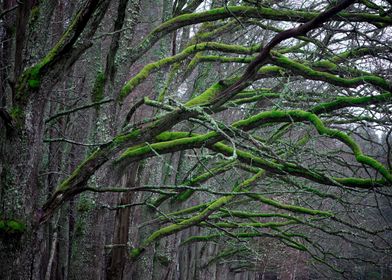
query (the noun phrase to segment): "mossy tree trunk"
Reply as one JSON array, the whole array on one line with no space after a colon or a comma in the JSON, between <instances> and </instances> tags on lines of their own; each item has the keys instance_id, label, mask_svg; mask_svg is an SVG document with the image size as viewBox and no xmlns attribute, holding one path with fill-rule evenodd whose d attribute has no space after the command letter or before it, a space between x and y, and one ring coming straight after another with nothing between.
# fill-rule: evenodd
<instances>
[{"instance_id":1,"label":"mossy tree trunk","mask_svg":"<svg viewBox=\"0 0 392 280\"><path fill-rule=\"evenodd\" d=\"M26 1L18 4L16 28L17 30L15 52L14 79L12 90L8 93L11 98L7 98L6 111L11 120L8 124L5 117L1 119L2 127L6 127L0 138L0 147L2 152L1 185L1 194L0 199L2 207L0 211L1 220L14 228L3 230L0 256L2 260L0 272L0 279L42 279L46 273L45 265L49 257L49 247L46 241L46 226L38 226L41 200L46 195L43 178L40 174L44 160L44 122L48 100L54 88L75 62L89 46L89 42L72 47L85 29L86 41L93 35L110 1L87 1L75 16L74 20L49 53L32 67L25 69L25 52L28 41L26 35L31 23L43 8L37 3L33 5L34 1ZM30 17L30 12L35 14Z\"/></svg>"}]
</instances>

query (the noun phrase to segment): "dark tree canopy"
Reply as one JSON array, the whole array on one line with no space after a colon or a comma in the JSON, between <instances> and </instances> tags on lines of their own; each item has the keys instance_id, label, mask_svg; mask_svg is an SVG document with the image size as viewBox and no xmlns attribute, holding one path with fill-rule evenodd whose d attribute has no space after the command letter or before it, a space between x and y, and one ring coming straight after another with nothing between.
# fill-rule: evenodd
<instances>
[{"instance_id":1,"label":"dark tree canopy","mask_svg":"<svg viewBox=\"0 0 392 280\"><path fill-rule=\"evenodd\" d=\"M372 1L201 0L31 1L2 0L0 10L1 69L0 108L0 279L112 279L298 279L390 279L392 255L392 191L392 2L388 0Z\"/></svg>"}]
</instances>

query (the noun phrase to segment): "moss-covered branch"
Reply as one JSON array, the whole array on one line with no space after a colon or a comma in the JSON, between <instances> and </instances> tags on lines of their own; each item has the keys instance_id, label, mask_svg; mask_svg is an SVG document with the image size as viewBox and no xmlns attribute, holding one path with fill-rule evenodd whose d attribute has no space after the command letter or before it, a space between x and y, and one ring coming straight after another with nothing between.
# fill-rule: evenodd
<instances>
[{"instance_id":1,"label":"moss-covered branch","mask_svg":"<svg viewBox=\"0 0 392 280\"><path fill-rule=\"evenodd\" d=\"M306 78L313 80L318 80L327 82L338 86L347 87L356 87L360 85L366 84L370 84L374 86L390 92L392 91L392 84L381 77L372 74L366 75L362 75L357 77L351 78L343 78L337 75L331 74L331 73L314 70L314 69L301 63L288 58L274 51L271 59L272 63L281 67L289 70Z\"/></svg>"},{"instance_id":2,"label":"moss-covered branch","mask_svg":"<svg viewBox=\"0 0 392 280\"><path fill-rule=\"evenodd\" d=\"M202 51L209 50L232 53L241 54L251 54L256 52L260 50L260 46L247 47L236 45L232 45L214 42L205 42L189 46L180 53L176 55L162 59L160 60L146 65L141 71L125 84L121 90L119 98L122 100L138 85L148 77L152 73L166 66L179 62L183 60L192 54Z\"/></svg>"},{"instance_id":3,"label":"moss-covered branch","mask_svg":"<svg viewBox=\"0 0 392 280\"><path fill-rule=\"evenodd\" d=\"M232 169L236 162L232 160L228 160L230 161L227 161L222 165L221 166L209 169L208 171L194 177L182 183L181 184L181 185L186 186L193 186L198 185L219 174L221 174ZM190 189L181 192L176 196L172 199L182 202L187 200L195 191Z\"/></svg>"},{"instance_id":4,"label":"moss-covered branch","mask_svg":"<svg viewBox=\"0 0 392 280\"><path fill-rule=\"evenodd\" d=\"M368 156L364 155L360 147L350 136L339 130L327 128L321 120L314 113L298 110L291 111L269 111L258 114L246 119L238 121L232 124L233 128L245 130L253 129L263 124L269 123L292 122L300 122L309 121L314 125L319 134L328 136L340 141L349 147L353 152L355 157L358 162L369 166L378 171L387 181L392 182L392 174L380 162ZM165 153L195 147L207 146L214 150L221 152L227 155L233 154L234 150L225 144L218 142L224 138L217 132L211 132L200 135L190 135L186 133L173 133L167 132L157 136L156 140L165 142L156 143L148 145L132 147L126 151L118 158L117 162L141 159L159 153ZM245 151L237 151L237 155L246 162L252 162L258 164L258 166L274 173L282 174L286 173L307 178L323 184L325 183L334 185L339 184L350 186L364 187L373 181L362 180L358 179L354 180L341 178L328 178L321 174L303 168L293 164L285 164L277 163L263 159ZM368 102L368 100L359 99L363 102Z\"/></svg>"},{"instance_id":5,"label":"moss-covered branch","mask_svg":"<svg viewBox=\"0 0 392 280\"><path fill-rule=\"evenodd\" d=\"M43 206L43 212L39 222L43 223L47 221L58 207L59 207L66 201L70 199L74 196L86 190L86 184L90 177L106 162L113 156L127 147L147 142L151 142L156 136L170 128L181 121L197 115L197 113L192 111L186 111L182 109L177 109L174 111L169 113L150 123L142 125L140 128L136 128L129 132L117 136L111 141L102 145L90 154L62 183L60 183L53 194Z\"/></svg>"},{"instance_id":6,"label":"moss-covered branch","mask_svg":"<svg viewBox=\"0 0 392 280\"><path fill-rule=\"evenodd\" d=\"M334 101L321 103L315 106L308 111L317 114L324 113L328 113L342 108L353 107L360 107L370 105L375 105L380 104L387 103L392 101L392 93L385 93L373 96L353 97L337 97Z\"/></svg>"},{"instance_id":7,"label":"moss-covered branch","mask_svg":"<svg viewBox=\"0 0 392 280\"><path fill-rule=\"evenodd\" d=\"M358 162L370 166L376 170L388 181L392 184L392 174L378 161L368 156L364 155L358 144L349 136L343 132L338 130L325 127L325 126L321 119L314 114L309 112L298 110L293 111L277 111L263 112L248 119L236 122L233 126L245 128L249 129L265 122L282 122L285 118L287 122L294 121L309 121L314 125L319 134L328 136L338 140L347 145L352 151L355 157Z\"/></svg>"},{"instance_id":8,"label":"moss-covered branch","mask_svg":"<svg viewBox=\"0 0 392 280\"><path fill-rule=\"evenodd\" d=\"M149 236L141 245L137 250L140 254L144 249L157 240L168 235L170 235L189 227L198 224L204 220L210 215L217 210L218 210L233 199L235 198L235 195L229 195L219 198L211 203L203 210L198 214L188 219L186 219L176 224L172 224L156 231ZM257 174L246 180L241 183L233 188L233 191L239 192L240 191L245 190L264 175L266 171L262 170ZM133 257L137 257L138 255L133 254L132 253Z\"/></svg>"},{"instance_id":9,"label":"moss-covered branch","mask_svg":"<svg viewBox=\"0 0 392 280\"><path fill-rule=\"evenodd\" d=\"M73 47L88 24L90 24L92 27L87 36L92 36L98 26L98 24L108 6L111 1L105 0L94 1L90 0L85 2L73 18L71 22L66 30L52 49L39 61L33 66L24 71L21 77L18 78L16 93L17 93L16 100L22 104L25 103L28 96L26 96L27 92L32 91L36 91L40 88L43 76L49 73L54 76L57 74L53 70L61 60L67 59L67 62L63 61L61 63L62 69L66 65L72 65L73 63L91 44L84 46L80 46L80 50Z\"/></svg>"},{"instance_id":10,"label":"moss-covered branch","mask_svg":"<svg viewBox=\"0 0 392 280\"><path fill-rule=\"evenodd\" d=\"M163 23L146 36L139 46L132 50L132 54L130 56L130 61L134 62L156 43L159 39L175 30L188 25L212 21L234 17L267 19L281 21L300 22L302 23L307 22L320 15L319 13L290 10L278 10L270 8L260 7L258 8L246 6L230 6L226 8L218 8L203 12L198 13L184 14L171 19ZM367 13L352 13L340 12L339 14L332 17L333 20L347 20L353 22L365 22L388 25L392 24L392 18L387 16L382 17L378 15Z\"/></svg>"}]
</instances>

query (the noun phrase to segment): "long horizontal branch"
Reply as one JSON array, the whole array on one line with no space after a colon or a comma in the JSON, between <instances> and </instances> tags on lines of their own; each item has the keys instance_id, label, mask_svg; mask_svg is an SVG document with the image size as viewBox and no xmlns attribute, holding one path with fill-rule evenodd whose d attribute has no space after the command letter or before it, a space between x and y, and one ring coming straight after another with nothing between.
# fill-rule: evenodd
<instances>
[{"instance_id":1,"label":"long horizontal branch","mask_svg":"<svg viewBox=\"0 0 392 280\"><path fill-rule=\"evenodd\" d=\"M246 119L238 121L232 124L232 127L244 130L248 130L253 129L263 124L269 123L292 122L299 122L308 121L313 124L319 134L326 135L343 143L349 147L353 152L355 157L358 162L369 166L377 171L388 181L392 184L392 174L378 161L368 156L364 155L360 147L353 139L343 132L338 130L325 127L324 123L314 113L298 110L290 111L269 111L258 114ZM217 132L210 132L205 134L189 136L189 134L181 134L182 138L167 141L163 142L128 148L116 161L117 163L124 162L128 163L137 160L156 155L158 153L164 153L197 147L206 146L227 154L234 151L222 143L217 143L222 140L222 136ZM295 165L289 164L283 165L259 158L255 161L262 167L274 173L282 174L286 173L310 179L320 183L336 185L335 180L344 185L351 186L351 181L344 180L340 182L339 178L328 179L323 175L308 171ZM168 132L158 136L157 140L163 141L169 138L176 133ZM237 156L241 155L246 158L255 160L255 156L248 152L242 152L238 151Z\"/></svg>"}]
</instances>

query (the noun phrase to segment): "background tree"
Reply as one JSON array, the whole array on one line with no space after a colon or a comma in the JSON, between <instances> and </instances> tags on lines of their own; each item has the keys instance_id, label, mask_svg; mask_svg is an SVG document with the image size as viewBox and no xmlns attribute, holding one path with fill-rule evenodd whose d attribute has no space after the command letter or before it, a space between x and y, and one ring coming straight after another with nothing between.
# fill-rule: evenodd
<instances>
[{"instance_id":1,"label":"background tree","mask_svg":"<svg viewBox=\"0 0 392 280\"><path fill-rule=\"evenodd\" d=\"M1 278L8 279L131 279L287 279L386 279L390 278L391 196L391 41L392 7L390 1L217 1L183 0L143 1L11 1L1 1L1 75L0 198Z\"/></svg>"}]
</instances>

